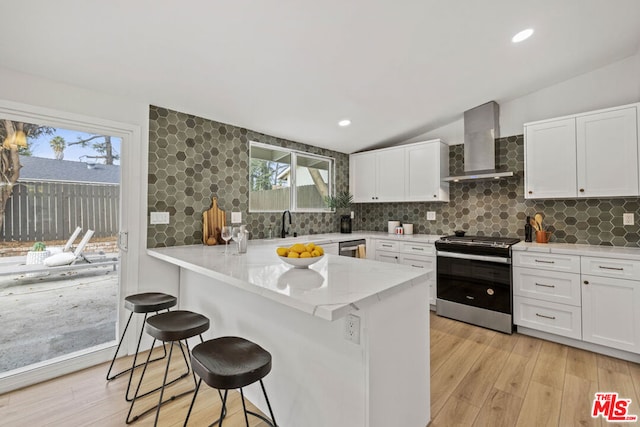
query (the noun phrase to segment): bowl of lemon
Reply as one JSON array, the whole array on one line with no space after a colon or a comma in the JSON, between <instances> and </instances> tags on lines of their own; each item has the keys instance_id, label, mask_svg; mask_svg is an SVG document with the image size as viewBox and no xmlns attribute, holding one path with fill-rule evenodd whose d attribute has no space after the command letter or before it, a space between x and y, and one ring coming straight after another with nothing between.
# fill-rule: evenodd
<instances>
[{"instance_id":1,"label":"bowl of lemon","mask_svg":"<svg viewBox=\"0 0 640 427\"><path fill-rule=\"evenodd\" d=\"M324 257L324 251L322 247L313 243L301 244L303 243L297 243L289 247L278 247L276 251L280 259L284 262L300 269L307 268Z\"/></svg>"}]
</instances>

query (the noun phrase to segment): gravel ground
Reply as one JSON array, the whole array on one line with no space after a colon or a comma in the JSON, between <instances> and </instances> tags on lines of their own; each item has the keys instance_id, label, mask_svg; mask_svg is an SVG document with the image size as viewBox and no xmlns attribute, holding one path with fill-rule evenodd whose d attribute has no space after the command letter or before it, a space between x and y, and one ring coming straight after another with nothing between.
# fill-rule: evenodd
<instances>
[{"instance_id":1,"label":"gravel ground","mask_svg":"<svg viewBox=\"0 0 640 427\"><path fill-rule=\"evenodd\" d=\"M118 275L111 267L97 267L95 268L52 276L38 277L12 276L0 277L0 374L19 368L111 341L116 339L115 325L117 310Z\"/></svg>"}]
</instances>

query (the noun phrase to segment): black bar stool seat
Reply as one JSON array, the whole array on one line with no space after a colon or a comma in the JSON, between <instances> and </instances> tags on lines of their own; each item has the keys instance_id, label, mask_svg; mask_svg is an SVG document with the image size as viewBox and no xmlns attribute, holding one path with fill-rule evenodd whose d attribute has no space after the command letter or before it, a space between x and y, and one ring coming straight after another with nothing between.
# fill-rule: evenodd
<instances>
[{"instance_id":1,"label":"black bar stool seat","mask_svg":"<svg viewBox=\"0 0 640 427\"><path fill-rule=\"evenodd\" d=\"M256 416L272 426L276 426L274 417L262 380L272 369L272 357L270 353L257 344L240 337L227 336L206 341L194 347L191 354L192 369L200 378L184 425L186 426L200 386L202 381L211 387L219 390L226 390L222 399L222 406L221 417L213 424L219 423L221 427L226 413L226 401L228 389L240 389L246 424L249 427L247 413ZM242 388L259 381L271 416L271 420L246 409Z\"/></svg>"},{"instance_id":2,"label":"black bar stool seat","mask_svg":"<svg viewBox=\"0 0 640 427\"><path fill-rule=\"evenodd\" d=\"M128 310L135 313L149 313L164 310L173 307L177 305L177 298L169 294L153 292L154 293L146 293L134 294L126 297L124 303L124 307Z\"/></svg>"},{"instance_id":3,"label":"black bar stool seat","mask_svg":"<svg viewBox=\"0 0 640 427\"><path fill-rule=\"evenodd\" d=\"M167 342L172 341L178 341L193 337L201 334L209 329L210 323L208 318L200 314L189 311L181 310L177 310L172 312L162 313L148 318L145 327L145 331L155 339Z\"/></svg>"},{"instance_id":4,"label":"black bar stool seat","mask_svg":"<svg viewBox=\"0 0 640 427\"><path fill-rule=\"evenodd\" d=\"M210 322L208 318L200 314L184 310L176 310L155 315L147 318L144 330L153 338L152 349L157 340L171 343L162 385L144 394L139 394L142 383L149 363L150 353L145 364L139 381L125 423L130 424L151 411L156 410L154 425L157 425L161 406L180 397L193 392L197 384L195 374L193 374L194 388L171 397L163 402L165 388L176 381L189 375L191 369L182 345L182 340L190 355L187 339L198 336L202 344L203 339L201 334L208 330L210 326ZM187 369L186 373L171 381L167 382L173 348L176 342L180 348ZM160 391L158 404L133 417L131 415L136 400L158 390Z\"/></svg>"},{"instance_id":5,"label":"black bar stool seat","mask_svg":"<svg viewBox=\"0 0 640 427\"><path fill-rule=\"evenodd\" d=\"M125 396L126 401L131 401L129 394L133 374L133 370L145 364L142 363L136 365L138 355L144 330L144 325L140 330L136 349L131 367L122 371L112 375L111 372L134 313L145 314L143 322L145 322L149 313L157 313L162 310L167 310L177 305L177 297L168 294L156 292L151 292L147 293L141 293L135 294L125 297L124 306L130 313L128 320L119 341L106 376L108 382L124 374L129 373L129 379ZM162 359L167 356L166 347L163 346L164 352L163 356L154 359L149 362L154 362Z\"/></svg>"}]
</instances>

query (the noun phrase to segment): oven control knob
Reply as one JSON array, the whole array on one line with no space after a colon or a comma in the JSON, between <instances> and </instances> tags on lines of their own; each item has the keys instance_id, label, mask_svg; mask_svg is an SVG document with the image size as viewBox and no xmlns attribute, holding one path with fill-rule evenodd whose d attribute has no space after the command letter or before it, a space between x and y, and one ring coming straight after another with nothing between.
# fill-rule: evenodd
<instances>
[{"instance_id":1,"label":"oven control knob","mask_svg":"<svg viewBox=\"0 0 640 427\"><path fill-rule=\"evenodd\" d=\"M486 290L488 291L486 291L488 295L492 295L490 296L494 295L494 290L490 288L488 289Z\"/></svg>"}]
</instances>

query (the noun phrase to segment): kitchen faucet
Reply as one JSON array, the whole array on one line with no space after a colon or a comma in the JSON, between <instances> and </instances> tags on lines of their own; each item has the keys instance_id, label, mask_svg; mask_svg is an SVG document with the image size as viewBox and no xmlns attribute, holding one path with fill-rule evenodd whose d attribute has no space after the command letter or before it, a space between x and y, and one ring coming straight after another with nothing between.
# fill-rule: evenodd
<instances>
[{"instance_id":1,"label":"kitchen faucet","mask_svg":"<svg viewBox=\"0 0 640 427\"><path fill-rule=\"evenodd\" d=\"M289 218L289 225L291 225L292 221L291 217L291 213L289 210L285 210L283 213L282 218L282 222L281 237L284 238L289 234L289 230L287 229L285 229L285 217L288 212Z\"/></svg>"}]
</instances>

